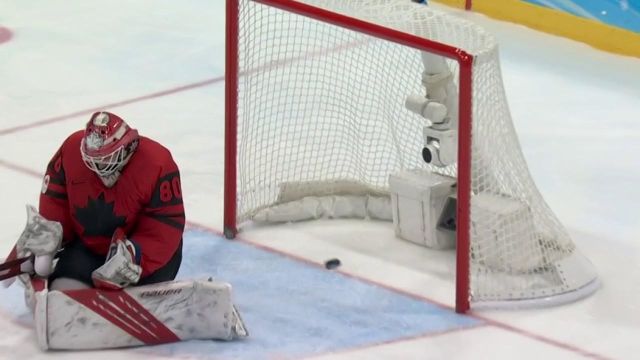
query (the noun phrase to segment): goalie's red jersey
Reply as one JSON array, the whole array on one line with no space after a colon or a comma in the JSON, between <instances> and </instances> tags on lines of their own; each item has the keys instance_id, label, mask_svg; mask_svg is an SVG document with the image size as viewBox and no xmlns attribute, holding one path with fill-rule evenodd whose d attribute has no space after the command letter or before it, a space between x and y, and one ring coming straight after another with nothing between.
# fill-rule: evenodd
<instances>
[{"instance_id":1,"label":"goalie's red jersey","mask_svg":"<svg viewBox=\"0 0 640 360\"><path fill-rule=\"evenodd\" d=\"M141 135L136 151L116 182L111 188L105 186L97 175L85 165L81 156L80 146L84 131L78 131L67 138L49 164L43 183L39 211L46 219L58 221L63 225L63 243L74 241L81 241L96 254L107 255L112 235L117 227L123 227L128 238L136 243L141 251L141 262L143 278L166 264L175 253L182 239L185 220L179 171L169 151L158 143Z\"/></svg>"}]
</instances>

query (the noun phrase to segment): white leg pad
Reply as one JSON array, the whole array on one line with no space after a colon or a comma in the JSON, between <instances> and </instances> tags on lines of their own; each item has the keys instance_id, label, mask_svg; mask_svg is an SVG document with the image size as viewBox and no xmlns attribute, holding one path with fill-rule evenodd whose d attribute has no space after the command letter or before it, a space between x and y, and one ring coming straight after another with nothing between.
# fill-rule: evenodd
<instances>
[{"instance_id":1,"label":"white leg pad","mask_svg":"<svg viewBox=\"0 0 640 360\"><path fill-rule=\"evenodd\" d=\"M41 291L33 293L34 301L35 305L33 309L36 336L39 347L43 350L49 349L48 339L47 334L47 303L48 291L46 288Z\"/></svg>"},{"instance_id":2,"label":"white leg pad","mask_svg":"<svg viewBox=\"0 0 640 360\"><path fill-rule=\"evenodd\" d=\"M229 340L248 335L240 317L231 300L231 286L227 283L215 281L176 281L136 287L131 287L121 291L108 291L89 289L40 292L34 313L39 344L45 349L101 349L158 344L193 339L210 339Z\"/></svg>"}]
</instances>

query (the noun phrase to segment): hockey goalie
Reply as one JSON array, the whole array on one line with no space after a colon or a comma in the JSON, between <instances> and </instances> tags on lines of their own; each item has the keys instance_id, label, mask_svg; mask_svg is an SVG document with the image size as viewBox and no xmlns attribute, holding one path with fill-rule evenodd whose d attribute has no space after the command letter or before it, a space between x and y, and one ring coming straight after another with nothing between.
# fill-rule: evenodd
<instances>
[{"instance_id":1,"label":"hockey goalie","mask_svg":"<svg viewBox=\"0 0 640 360\"><path fill-rule=\"evenodd\" d=\"M28 222L6 262L0 265L0 277L9 286L17 276L25 286L25 298L34 316L38 342L43 349L99 349L156 344L192 339L209 339L230 340L247 336L247 332L231 297L231 286L227 283L211 279L174 281L182 260L182 240L185 220L179 171L168 149L148 138L140 135L121 118L109 112L97 112L92 115L85 128L70 135L50 161L43 181L39 209L27 205Z\"/></svg>"}]
</instances>

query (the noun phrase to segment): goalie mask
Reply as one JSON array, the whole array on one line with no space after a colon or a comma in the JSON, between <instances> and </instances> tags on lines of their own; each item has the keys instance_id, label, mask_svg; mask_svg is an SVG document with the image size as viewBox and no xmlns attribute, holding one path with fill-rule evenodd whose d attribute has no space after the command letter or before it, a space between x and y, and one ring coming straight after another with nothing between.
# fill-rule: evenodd
<instances>
[{"instance_id":1,"label":"goalie mask","mask_svg":"<svg viewBox=\"0 0 640 360\"><path fill-rule=\"evenodd\" d=\"M81 152L83 160L86 166L98 175L106 186L113 186L117 180L121 171L130 159L137 147L139 138L137 130L130 128L123 119L114 114L107 112L98 112L93 114L87 124L81 144Z\"/></svg>"}]
</instances>

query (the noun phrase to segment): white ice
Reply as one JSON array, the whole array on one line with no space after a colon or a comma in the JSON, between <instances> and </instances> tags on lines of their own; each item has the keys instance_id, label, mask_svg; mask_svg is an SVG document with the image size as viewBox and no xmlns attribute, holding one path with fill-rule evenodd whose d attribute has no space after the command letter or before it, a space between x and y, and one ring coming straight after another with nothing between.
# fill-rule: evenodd
<instances>
[{"instance_id":1,"label":"white ice","mask_svg":"<svg viewBox=\"0 0 640 360\"><path fill-rule=\"evenodd\" d=\"M640 180L640 59L612 55L575 42L481 16L451 10L482 24L496 35L501 45L503 75L512 113L531 172L547 202L570 231L578 248L596 265L604 287L586 300L560 307L525 311L489 311L475 314L489 320L487 326L320 356L324 359L561 359L580 358L635 359L640 350ZM221 230L222 210L224 95L224 1L212 1L18 1L0 0L0 25L15 32L13 40L0 45L0 198L4 203L0 224L0 253L7 253L21 232L25 219L24 203L37 203L40 186L39 175L63 139L71 132L82 127L92 110L107 107L130 121L140 132L168 145L181 167L187 214L191 221ZM339 256L343 271L446 304L454 304L453 254L434 253L396 240L390 224L366 222L334 221L250 229L240 234L244 239L317 262ZM0 312L0 359L36 359L52 357L70 359L124 359L132 355L131 350L43 354L38 349L31 329L20 325L20 321ZM122 105L123 101L207 80L211 83ZM140 359L161 357L150 348L134 354ZM11 128L51 119L49 124L6 132Z\"/></svg>"}]
</instances>

